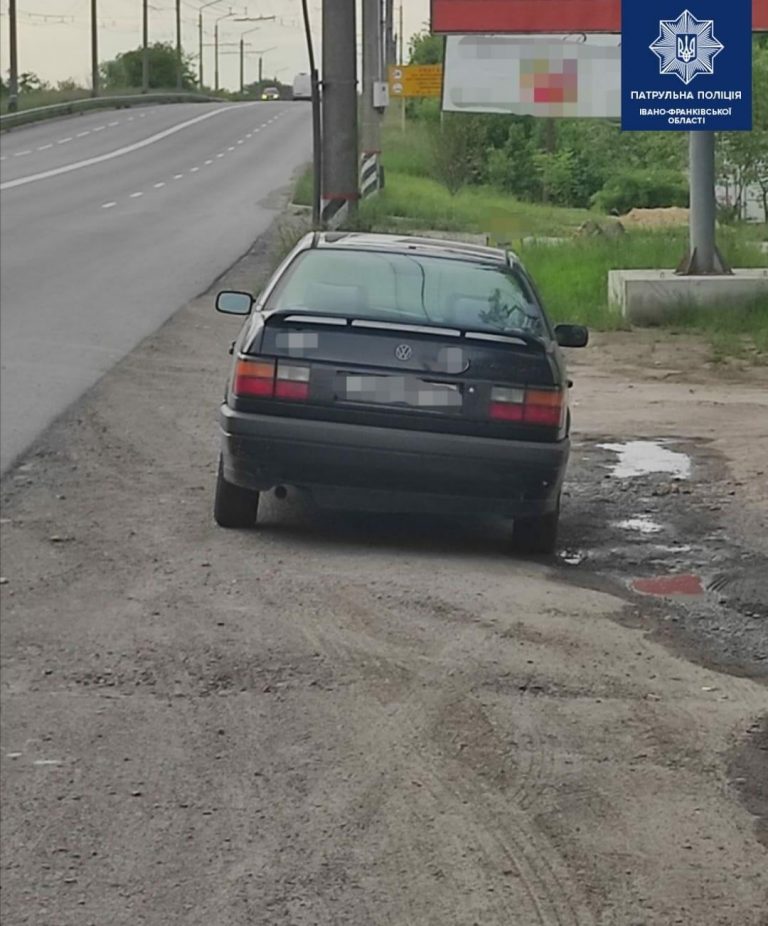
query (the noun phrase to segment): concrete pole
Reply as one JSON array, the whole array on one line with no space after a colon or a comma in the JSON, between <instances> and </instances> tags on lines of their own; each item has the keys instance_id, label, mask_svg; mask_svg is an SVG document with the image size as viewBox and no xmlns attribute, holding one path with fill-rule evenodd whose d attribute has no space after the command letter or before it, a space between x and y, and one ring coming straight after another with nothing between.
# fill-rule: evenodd
<instances>
[{"instance_id":1,"label":"concrete pole","mask_svg":"<svg viewBox=\"0 0 768 926\"><path fill-rule=\"evenodd\" d=\"M91 96L96 98L99 94L99 78L98 55L98 21L97 0L91 0L91 59L92 83Z\"/></svg>"},{"instance_id":2,"label":"concrete pole","mask_svg":"<svg viewBox=\"0 0 768 926\"><path fill-rule=\"evenodd\" d=\"M362 0L362 69L363 73L361 111L361 188L363 197L378 189L378 167L381 146L380 139L380 115L373 105L374 83L379 80L380 60L380 0Z\"/></svg>"},{"instance_id":3,"label":"concrete pole","mask_svg":"<svg viewBox=\"0 0 768 926\"><path fill-rule=\"evenodd\" d=\"M239 65L240 75L239 73L240 81L240 94L242 95L244 92L244 40L241 35L240 41L240 45L239 52L240 56Z\"/></svg>"},{"instance_id":4,"label":"concrete pole","mask_svg":"<svg viewBox=\"0 0 768 926\"><path fill-rule=\"evenodd\" d=\"M263 78L263 56L259 56L258 67L258 80L260 89L261 89L261 85Z\"/></svg>"},{"instance_id":5,"label":"concrete pole","mask_svg":"<svg viewBox=\"0 0 768 926\"><path fill-rule=\"evenodd\" d=\"M219 57L218 34L218 22L216 22L214 28L214 56L215 60L214 67L214 91L219 92Z\"/></svg>"},{"instance_id":6,"label":"concrete pole","mask_svg":"<svg viewBox=\"0 0 768 926\"><path fill-rule=\"evenodd\" d=\"M198 17L198 29L199 51L199 88L202 92L204 79L203 64L203 21L202 10Z\"/></svg>"},{"instance_id":7,"label":"concrete pole","mask_svg":"<svg viewBox=\"0 0 768 926\"><path fill-rule=\"evenodd\" d=\"M149 60L148 37L148 0L143 0L142 19L142 92L147 94L149 87Z\"/></svg>"},{"instance_id":8,"label":"concrete pole","mask_svg":"<svg viewBox=\"0 0 768 926\"><path fill-rule=\"evenodd\" d=\"M9 0L9 28L10 50L9 98L8 111L13 112L17 111L18 105L18 56L17 33L16 0Z\"/></svg>"},{"instance_id":9,"label":"concrete pole","mask_svg":"<svg viewBox=\"0 0 768 926\"><path fill-rule=\"evenodd\" d=\"M322 106L323 139L322 158L322 209L321 218L323 225L336 224L356 217L359 196L358 173L358 132L357 119L358 107L356 69L357 59L356 36L356 4L347 0L324 0L322 36L323 48L323 83Z\"/></svg>"},{"instance_id":10,"label":"concrete pole","mask_svg":"<svg viewBox=\"0 0 768 926\"><path fill-rule=\"evenodd\" d=\"M690 249L692 264L691 272L706 274L716 273L716 231L715 162L715 136L713 132L696 132L690 132L689 145L690 192Z\"/></svg>"},{"instance_id":11,"label":"concrete pole","mask_svg":"<svg viewBox=\"0 0 768 926\"><path fill-rule=\"evenodd\" d=\"M183 85L182 76L182 49L181 26L181 0L176 0L175 8L176 22L176 82L177 90L181 90Z\"/></svg>"},{"instance_id":12,"label":"concrete pole","mask_svg":"<svg viewBox=\"0 0 768 926\"><path fill-rule=\"evenodd\" d=\"M396 63L396 54L394 38L394 0L384 0L385 6L385 20L386 24L385 33L385 48L386 58L385 63L387 68Z\"/></svg>"}]
</instances>

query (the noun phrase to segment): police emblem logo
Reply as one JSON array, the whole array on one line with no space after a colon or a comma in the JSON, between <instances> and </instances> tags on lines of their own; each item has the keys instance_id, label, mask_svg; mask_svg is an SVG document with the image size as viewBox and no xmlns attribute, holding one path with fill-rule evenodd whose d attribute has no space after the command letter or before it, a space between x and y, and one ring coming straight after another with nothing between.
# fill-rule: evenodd
<instances>
[{"instance_id":1,"label":"police emblem logo","mask_svg":"<svg viewBox=\"0 0 768 926\"><path fill-rule=\"evenodd\" d=\"M700 74L714 74L714 58L725 48L714 34L714 20L699 20L686 10L675 20L660 20L659 25L660 35L648 48L658 57L660 74L677 76L686 86Z\"/></svg>"}]
</instances>

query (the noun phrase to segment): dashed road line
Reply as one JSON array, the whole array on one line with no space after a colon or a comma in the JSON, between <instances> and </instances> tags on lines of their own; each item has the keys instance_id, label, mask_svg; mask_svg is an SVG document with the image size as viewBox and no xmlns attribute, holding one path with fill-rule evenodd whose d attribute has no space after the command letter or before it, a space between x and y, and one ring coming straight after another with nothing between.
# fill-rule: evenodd
<instances>
[{"instance_id":1,"label":"dashed road line","mask_svg":"<svg viewBox=\"0 0 768 926\"><path fill-rule=\"evenodd\" d=\"M222 153L218 153L216 156L216 158L222 158L226 155L223 152Z\"/></svg>"},{"instance_id":2,"label":"dashed road line","mask_svg":"<svg viewBox=\"0 0 768 926\"><path fill-rule=\"evenodd\" d=\"M32 153L31 150L22 150L24 151L16 152L14 153L14 157L24 156Z\"/></svg>"},{"instance_id":3,"label":"dashed road line","mask_svg":"<svg viewBox=\"0 0 768 926\"><path fill-rule=\"evenodd\" d=\"M108 123L108 127L113 127L119 125L119 121L115 121Z\"/></svg>"},{"instance_id":4,"label":"dashed road line","mask_svg":"<svg viewBox=\"0 0 768 926\"><path fill-rule=\"evenodd\" d=\"M93 133L102 131L107 127L103 125L102 126L96 127L91 131L95 132Z\"/></svg>"},{"instance_id":5,"label":"dashed road line","mask_svg":"<svg viewBox=\"0 0 768 926\"><path fill-rule=\"evenodd\" d=\"M199 171L200 167L196 166L190 169L190 173L194 173Z\"/></svg>"},{"instance_id":6,"label":"dashed road line","mask_svg":"<svg viewBox=\"0 0 768 926\"><path fill-rule=\"evenodd\" d=\"M158 182L153 185L155 189L159 189L165 186L165 182Z\"/></svg>"},{"instance_id":7,"label":"dashed road line","mask_svg":"<svg viewBox=\"0 0 768 926\"><path fill-rule=\"evenodd\" d=\"M67 143L72 141L74 139L71 137L65 137L67 138L59 139L56 144L62 144Z\"/></svg>"},{"instance_id":8,"label":"dashed road line","mask_svg":"<svg viewBox=\"0 0 768 926\"><path fill-rule=\"evenodd\" d=\"M40 146L36 149L39 151L47 150L52 148L53 144L52 143L48 143L48 144Z\"/></svg>"},{"instance_id":9,"label":"dashed road line","mask_svg":"<svg viewBox=\"0 0 768 926\"><path fill-rule=\"evenodd\" d=\"M100 208L107 209L111 208L117 205L117 203L113 201L105 203L104 202Z\"/></svg>"},{"instance_id":10,"label":"dashed road line","mask_svg":"<svg viewBox=\"0 0 768 926\"><path fill-rule=\"evenodd\" d=\"M209 159L204 162L204 166L207 166L212 164L213 163L213 159Z\"/></svg>"},{"instance_id":11,"label":"dashed road line","mask_svg":"<svg viewBox=\"0 0 768 926\"><path fill-rule=\"evenodd\" d=\"M90 130L87 130L76 134L78 135L75 136L78 138L84 137L90 134Z\"/></svg>"},{"instance_id":12,"label":"dashed road line","mask_svg":"<svg viewBox=\"0 0 768 926\"><path fill-rule=\"evenodd\" d=\"M172 178L175 180L183 179L184 174L177 174Z\"/></svg>"},{"instance_id":13,"label":"dashed road line","mask_svg":"<svg viewBox=\"0 0 768 926\"><path fill-rule=\"evenodd\" d=\"M130 198L138 198L142 196L143 196L143 192L139 191L140 192L135 192L130 194Z\"/></svg>"}]
</instances>

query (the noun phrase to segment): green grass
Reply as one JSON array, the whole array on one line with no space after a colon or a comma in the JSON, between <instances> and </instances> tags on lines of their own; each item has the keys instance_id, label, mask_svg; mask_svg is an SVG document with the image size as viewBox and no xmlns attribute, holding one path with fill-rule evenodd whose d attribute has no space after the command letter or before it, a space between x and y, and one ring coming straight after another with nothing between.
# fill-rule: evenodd
<instances>
[{"instance_id":1,"label":"green grass","mask_svg":"<svg viewBox=\"0 0 768 926\"><path fill-rule=\"evenodd\" d=\"M436 181L385 169L385 189L378 195L362 203L361 216L364 221L376 226L387 225L394 217L399 229L412 228L489 233L497 240L510 242L527 235L557 236L567 231L574 231L585 221L596 216L587 210L562 208L521 202L492 188L482 187L466 187L453 196Z\"/></svg>"},{"instance_id":2,"label":"green grass","mask_svg":"<svg viewBox=\"0 0 768 926\"><path fill-rule=\"evenodd\" d=\"M603 329L619 327L622 321L616 312L608 306L607 283L608 271L614 269L638 269L673 268L687 250L687 230L681 229L672 231L631 231L618 239L592 238L577 238L562 245L522 245L516 250L536 281L550 314L559 321L571 320ZM735 266L768 266L768 255L761 253L747 232L732 228L721 230L720 246L727 259ZM691 310L683 314L685 321L678 322L690 328L707 326L713 332L723 324L705 320L705 316L724 314L714 310L710 313ZM748 306L741 315L733 314L735 330L752 330L760 317L759 307L754 311ZM739 324L750 323L750 327L739 329ZM761 312L768 314L764 306Z\"/></svg>"}]
</instances>

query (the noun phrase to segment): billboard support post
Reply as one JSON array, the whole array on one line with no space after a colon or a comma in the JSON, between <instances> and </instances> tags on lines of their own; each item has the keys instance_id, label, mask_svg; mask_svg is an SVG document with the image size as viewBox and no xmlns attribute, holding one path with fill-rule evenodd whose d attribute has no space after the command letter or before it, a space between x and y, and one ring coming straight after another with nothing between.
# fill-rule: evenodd
<instances>
[{"instance_id":1,"label":"billboard support post","mask_svg":"<svg viewBox=\"0 0 768 926\"><path fill-rule=\"evenodd\" d=\"M720 254L716 246L715 148L715 132L689 132L690 205L689 222L689 252L676 270L683 275L699 275L728 274L732 272Z\"/></svg>"}]
</instances>

